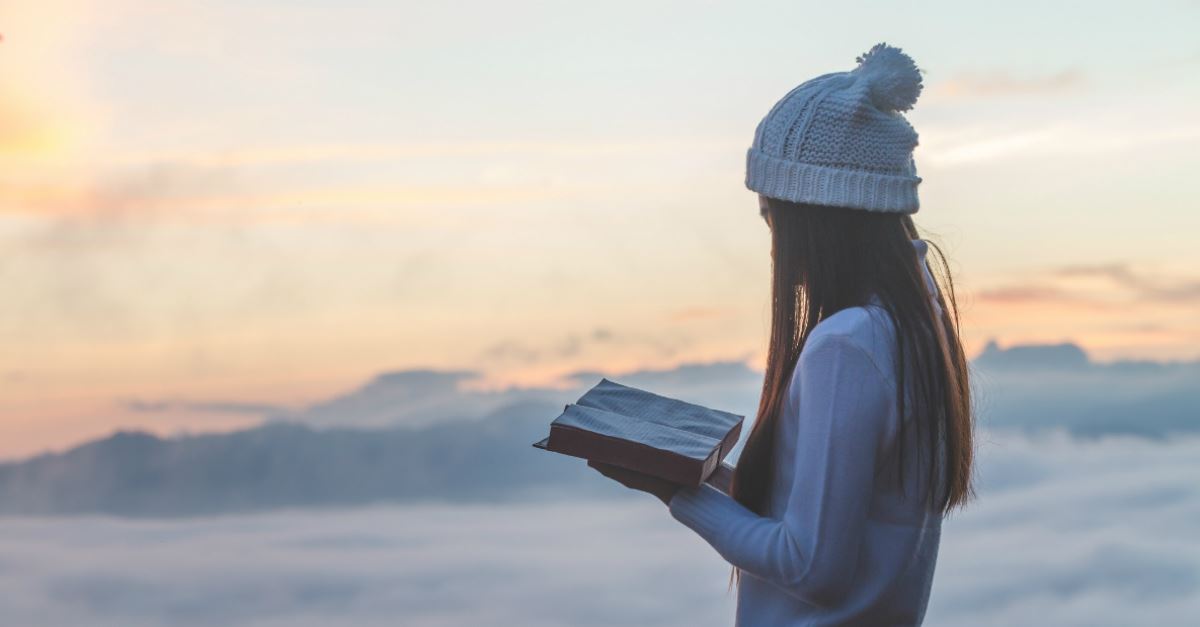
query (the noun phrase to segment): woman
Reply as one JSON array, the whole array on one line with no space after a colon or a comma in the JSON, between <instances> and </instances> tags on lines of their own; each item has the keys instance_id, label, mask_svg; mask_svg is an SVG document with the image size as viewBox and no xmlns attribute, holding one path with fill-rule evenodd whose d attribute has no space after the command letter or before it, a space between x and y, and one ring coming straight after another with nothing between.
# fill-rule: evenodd
<instances>
[{"instance_id":1,"label":"woman","mask_svg":"<svg viewBox=\"0 0 1200 627\"><path fill-rule=\"evenodd\" d=\"M652 493L668 504L672 516L696 532L733 566L738 585L737 624L744 627L802 625L916 625L922 622L930 592L943 516L972 499L973 420L966 359L960 342L952 281L942 258L951 310L925 260L929 244L919 237L910 215L918 210L916 170L911 154L918 137L900 112L912 108L921 90L921 76L912 59L896 48L881 43L862 56L852 71L821 75L794 88L761 120L748 153L746 186L759 194L761 212L772 233L773 315L764 384L757 417L726 490L720 476L697 488L677 486L656 478L601 464L592 467L630 487Z\"/></svg>"}]
</instances>

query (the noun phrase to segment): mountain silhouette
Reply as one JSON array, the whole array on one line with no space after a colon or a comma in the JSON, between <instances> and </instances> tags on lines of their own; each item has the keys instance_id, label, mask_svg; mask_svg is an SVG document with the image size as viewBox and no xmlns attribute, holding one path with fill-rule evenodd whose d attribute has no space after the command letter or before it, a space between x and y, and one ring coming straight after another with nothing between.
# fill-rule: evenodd
<instances>
[{"instance_id":1,"label":"mountain silhouette","mask_svg":"<svg viewBox=\"0 0 1200 627\"><path fill-rule=\"evenodd\" d=\"M102 513L126 516L184 516L293 507L337 507L382 502L446 501L493 502L626 493L612 482L597 480L582 461L538 451L530 445L543 436L563 405L607 373L580 371L568 377L578 388L525 388L490 392L460 391L455 384L474 373L419 370L384 374L362 387L283 419L235 432L162 438L147 433L123 431L61 452L0 464L0 514L39 515ZM1156 438L1200 430L1200 362L1093 362L1077 344L1001 347L992 342L971 364L979 425L982 429L1063 430L1078 438L1120 434ZM753 417L762 376L739 362L718 362L616 375L614 380Z\"/></svg>"}]
</instances>

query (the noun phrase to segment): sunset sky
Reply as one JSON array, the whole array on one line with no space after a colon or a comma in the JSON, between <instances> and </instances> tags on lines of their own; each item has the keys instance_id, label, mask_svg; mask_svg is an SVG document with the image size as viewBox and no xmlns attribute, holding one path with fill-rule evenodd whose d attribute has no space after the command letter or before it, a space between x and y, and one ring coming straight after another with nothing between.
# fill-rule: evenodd
<instances>
[{"instance_id":1,"label":"sunset sky","mask_svg":"<svg viewBox=\"0 0 1200 627\"><path fill-rule=\"evenodd\" d=\"M853 68L855 57L880 40L902 47L925 71L925 90L909 118L919 132L920 226L949 255L961 298L965 338L972 355L991 337L1002 343L1078 341L1096 359L1200 359L1200 116L1200 2L1147 2L1132 18L1125 2L1063 3L908 3L526 2L88 2L0 0L0 286L0 458L23 455L129 427L166 432L228 428L258 420L260 406L299 406L359 384L380 371L422 367L479 370L482 386L545 383L576 369L622 370L738 358L761 368L768 312L769 239L753 194L743 187L745 152L759 118L790 88L814 75Z\"/></svg>"}]
</instances>

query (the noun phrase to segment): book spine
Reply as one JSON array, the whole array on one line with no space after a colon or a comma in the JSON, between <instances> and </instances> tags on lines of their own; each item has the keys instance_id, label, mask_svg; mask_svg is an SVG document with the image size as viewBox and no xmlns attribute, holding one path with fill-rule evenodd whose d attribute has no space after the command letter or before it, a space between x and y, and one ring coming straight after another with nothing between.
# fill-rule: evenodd
<instances>
[{"instance_id":1,"label":"book spine","mask_svg":"<svg viewBox=\"0 0 1200 627\"><path fill-rule=\"evenodd\" d=\"M725 458L736 444L739 438L744 420L738 422L726 435L723 439L719 447L719 451L718 462Z\"/></svg>"},{"instance_id":2,"label":"book spine","mask_svg":"<svg viewBox=\"0 0 1200 627\"><path fill-rule=\"evenodd\" d=\"M700 481L703 482L716 470L722 458L721 453L721 448L717 447L712 453L704 462L701 471L701 476Z\"/></svg>"}]
</instances>

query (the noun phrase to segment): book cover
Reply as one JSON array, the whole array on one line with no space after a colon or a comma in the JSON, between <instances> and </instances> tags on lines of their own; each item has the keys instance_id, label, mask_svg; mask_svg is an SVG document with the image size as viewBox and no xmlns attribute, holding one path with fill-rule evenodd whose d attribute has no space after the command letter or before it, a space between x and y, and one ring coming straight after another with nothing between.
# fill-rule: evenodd
<instances>
[{"instance_id":1,"label":"book cover","mask_svg":"<svg viewBox=\"0 0 1200 627\"><path fill-rule=\"evenodd\" d=\"M537 448L611 464L660 477L683 485L698 486L709 477L739 438L744 417L653 393L604 378L575 402L564 406L564 411L550 423L550 436L534 444Z\"/></svg>"}]
</instances>

